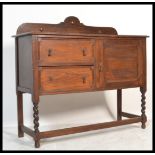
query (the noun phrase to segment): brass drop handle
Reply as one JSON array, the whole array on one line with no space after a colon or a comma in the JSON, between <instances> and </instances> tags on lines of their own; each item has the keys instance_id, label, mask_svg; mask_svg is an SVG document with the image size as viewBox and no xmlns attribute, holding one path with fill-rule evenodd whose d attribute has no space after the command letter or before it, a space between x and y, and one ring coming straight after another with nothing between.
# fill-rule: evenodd
<instances>
[{"instance_id":1,"label":"brass drop handle","mask_svg":"<svg viewBox=\"0 0 155 155\"><path fill-rule=\"evenodd\" d=\"M52 56L52 50L50 48L48 51L48 56Z\"/></svg>"},{"instance_id":2,"label":"brass drop handle","mask_svg":"<svg viewBox=\"0 0 155 155\"><path fill-rule=\"evenodd\" d=\"M84 85L86 82L86 77L82 77L83 83Z\"/></svg>"},{"instance_id":3,"label":"brass drop handle","mask_svg":"<svg viewBox=\"0 0 155 155\"><path fill-rule=\"evenodd\" d=\"M42 26L40 29L40 32L44 31L43 30Z\"/></svg>"},{"instance_id":4,"label":"brass drop handle","mask_svg":"<svg viewBox=\"0 0 155 155\"><path fill-rule=\"evenodd\" d=\"M103 72L103 67L102 63L100 63L98 68L99 70L99 72Z\"/></svg>"},{"instance_id":5,"label":"brass drop handle","mask_svg":"<svg viewBox=\"0 0 155 155\"><path fill-rule=\"evenodd\" d=\"M52 77L48 77L48 81L51 82L53 81L53 78Z\"/></svg>"},{"instance_id":6,"label":"brass drop handle","mask_svg":"<svg viewBox=\"0 0 155 155\"><path fill-rule=\"evenodd\" d=\"M82 50L83 56L86 56L86 49L84 47Z\"/></svg>"}]
</instances>

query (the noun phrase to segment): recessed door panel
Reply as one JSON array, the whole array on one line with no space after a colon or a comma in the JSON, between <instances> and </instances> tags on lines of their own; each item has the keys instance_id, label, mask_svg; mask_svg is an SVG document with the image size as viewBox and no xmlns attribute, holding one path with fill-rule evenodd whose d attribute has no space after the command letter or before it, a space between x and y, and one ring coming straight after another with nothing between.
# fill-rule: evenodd
<instances>
[{"instance_id":1,"label":"recessed door panel","mask_svg":"<svg viewBox=\"0 0 155 155\"><path fill-rule=\"evenodd\" d=\"M133 40L126 38L114 38L112 39L107 39L103 41L103 58L104 76L104 80L105 88L108 89L122 87L138 86L139 85L139 81L141 74L141 70L142 62L141 57L142 59L142 51L140 45L140 43L138 39Z\"/></svg>"}]
</instances>

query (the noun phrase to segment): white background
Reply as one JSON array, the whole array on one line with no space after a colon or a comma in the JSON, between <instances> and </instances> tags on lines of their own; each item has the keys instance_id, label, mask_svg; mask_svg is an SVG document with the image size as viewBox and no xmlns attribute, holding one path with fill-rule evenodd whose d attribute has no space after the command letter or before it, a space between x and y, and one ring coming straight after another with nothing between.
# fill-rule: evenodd
<instances>
[{"instance_id":1,"label":"white background","mask_svg":"<svg viewBox=\"0 0 155 155\"><path fill-rule=\"evenodd\" d=\"M4 5L3 8L3 126L7 127L10 126L17 126L17 112L15 84L15 50L14 39L10 37L15 34L19 25L26 22L41 23L58 23L63 21L68 16L77 16L83 24L93 26L113 26L118 32L118 34L137 35L147 35L151 36L147 40L147 79L148 89L146 95L146 113L149 119L151 119L152 113L152 64L152 5L58 5ZM39 106L40 118L40 129L44 126L48 125L54 128L54 127L65 126L65 127L79 125L81 124L108 121L116 119L116 90L111 91L84 93L47 96L41 97ZM134 89L129 89L123 90L123 110L127 112L131 112L136 114L140 114L141 106L140 97L141 95L138 87ZM33 119L31 96L26 94L24 96L24 122L27 126L32 125Z\"/></svg>"}]
</instances>

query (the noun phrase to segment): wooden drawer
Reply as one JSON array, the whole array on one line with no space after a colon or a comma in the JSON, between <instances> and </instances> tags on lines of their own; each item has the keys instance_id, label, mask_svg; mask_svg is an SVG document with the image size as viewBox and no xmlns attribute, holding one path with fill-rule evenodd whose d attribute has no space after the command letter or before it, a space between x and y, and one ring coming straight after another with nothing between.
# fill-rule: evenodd
<instances>
[{"instance_id":1,"label":"wooden drawer","mask_svg":"<svg viewBox=\"0 0 155 155\"><path fill-rule=\"evenodd\" d=\"M43 67L40 72L40 80L41 92L58 92L71 91L88 90L93 88L93 68L91 67L79 67L75 66L77 67Z\"/></svg>"},{"instance_id":2,"label":"wooden drawer","mask_svg":"<svg viewBox=\"0 0 155 155\"><path fill-rule=\"evenodd\" d=\"M94 61L93 52L94 54L93 49L94 41L90 39L42 39L40 40L39 57L39 64L42 66L47 66L69 64L88 64L93 64Z\"/></svg>"}]
</instances>

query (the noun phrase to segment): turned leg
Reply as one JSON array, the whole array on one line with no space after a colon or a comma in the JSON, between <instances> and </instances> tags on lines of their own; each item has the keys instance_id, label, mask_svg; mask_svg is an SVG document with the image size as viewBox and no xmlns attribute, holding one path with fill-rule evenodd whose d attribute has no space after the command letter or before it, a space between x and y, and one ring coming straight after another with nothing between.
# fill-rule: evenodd
<instances>
[{"instance_id":1,"label":"turned leg","mask_svg":"<svg viewBox=\"0 0 155 155\"><path fill-rule=\"evenodd\" d=\"M121 116L122 110L122 89L118 89L117 92L117 120L122 120L122 114Z\"/></svg>"},{"instance_id":2,"label":"turned leg","mask_svg":"<svg viewBox=\"0 0 155 155\"><path fill-rule=\"evenodd\" d=\"M142 124L141 127L143 129L147 128L146 127L145 122L146 124L147 118L145 112L146 106L145 108L146 100L145 102L146 97L145 96L146 90L142 87L140 88L141 96L141 114L142 112L141 116L142 120L141 121Z\"/></svg>"},{"instance_id":3,"label":"turned leg","mask_svg":"<svg viewBox=\"0 0 155 155\"><path fill-rule=\"evenodd\" d=\"M23 128L22 130L23 124L23 97L22 92L18 91L17 92L17 111L18 125L18 137L23 137L24 135Z\"/></svg>"},{"instance_id":4,"label":"turned leg","mask_svg":"<svg viewBox=\"0 0 155 155\"><path fill-rule=\"evenodd\" d=\"M40 147L40 143L39 132L39 114L38 107L38 103L34 103L33 101L34 108L33 106L34 115L33 113L34 121L34 130L35 136L34 137L35 143L35 147L38 148Z\"/></svg>"}]
</instances>

